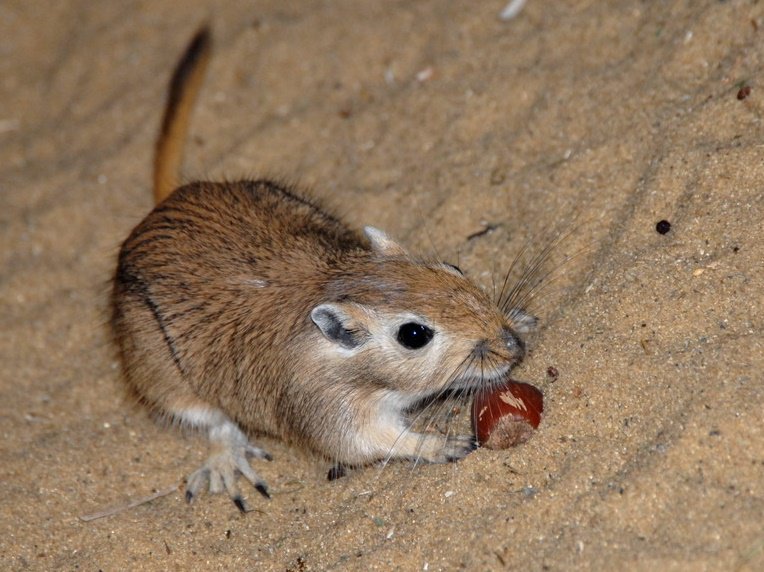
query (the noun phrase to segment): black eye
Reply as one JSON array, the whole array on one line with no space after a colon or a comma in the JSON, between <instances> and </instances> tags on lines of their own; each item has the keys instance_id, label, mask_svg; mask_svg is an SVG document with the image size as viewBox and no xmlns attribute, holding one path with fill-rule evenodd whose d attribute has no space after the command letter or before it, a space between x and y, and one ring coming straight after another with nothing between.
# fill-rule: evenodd
<instances>
[{"instance_id":1,"label":"black eye","mask_svg":"<svg viewBox=\"0 0 764 572\"><path fill-rule=\"evenodd\" d=\"M432 329L419 323L411 322L404 324L399 328L397 336L397 341L403 346L409 349L419 349L428 344L433 337L434 333Z\"/></svg>"}]
</instances>

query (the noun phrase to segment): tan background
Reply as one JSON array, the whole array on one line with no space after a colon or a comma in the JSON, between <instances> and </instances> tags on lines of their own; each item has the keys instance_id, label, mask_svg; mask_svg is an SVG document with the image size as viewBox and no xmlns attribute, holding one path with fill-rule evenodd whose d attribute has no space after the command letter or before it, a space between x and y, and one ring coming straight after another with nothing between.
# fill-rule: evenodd
<instances>
[{"instance_id":1,"label":"tan background","mask_svg":"<svg viewBox=\"0 0 764 572\"><path fill-rule=\"evenodd\" d=\"M531 0L516 21L499 22L500 2L378 1L297 2L147 2L16 2L0 4L0 568L14 570L236 569L299 570L605 569L761 570L764 566L764 322L764 126L764 4L753 1L616 2ZM226 498L205 496L190 508L178 493L88 524L77 517L178 484L206 456L203 440L156 427L143 412L126 406L105 329L106 295L118 244L150 208L150 157L169 72L192 31L206 17L215 25L216 51L194 119L186 170L189 177L234 177L266 173L302 182L340 208L352 224L378 224L416 250L438 253L490 288L524 244L536 250L560 227L575 229L549 260L557 276L531 306L545 324L530 358L516 374L544 389L548 415L532 441L510 452L478 451L454 466L371 468L327 484L324 465L271 440L260 440L276 460L256 465L275 493L269 503L247 489L251 513L241 517ZM655 223L664 217L674 224L669 235L656 234ZM735 97L743 81L753 87L747 100ZM554 384L545 375L551 364L561 373ZM495 231L467 240L489 224Z\"/></svg>"}]
</instances>

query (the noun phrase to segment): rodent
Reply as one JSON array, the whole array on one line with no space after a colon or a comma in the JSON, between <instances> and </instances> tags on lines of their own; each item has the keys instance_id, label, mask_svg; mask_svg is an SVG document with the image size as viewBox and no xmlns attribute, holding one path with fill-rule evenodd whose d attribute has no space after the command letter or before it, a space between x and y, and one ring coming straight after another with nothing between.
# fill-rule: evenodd
<instances>
[{"instance_id":1,"label":"rodent","mask_svg":"<svg viewBox=\"0 0 764 572\"><path fill-rule=\"evenodd\" d=\"M414 257L385 233L369 226L360 234L302 192L265 179L233 182L196 182L175 188L189 115L211 50L210 30L203 28L194 38L174 73L156 155L154 185L156 207L138 224L121 246L113 282L111 324L128 388L157 416L208 432L212 453L203 467L187 478L186 499L192 501L207 485L212 492L226 491L242 512L245 506L236 482L239 472L267 497L268 487L250 465L249 457L269 459L267 452L250 444L249 435L268 434L299 446L341 466L359 466L393 458L408 458L437 463L458 460L475 448L473 437L416 433L409 429L407 411L421 401L449 392L473 392L500 380L524 357L526 334L534 328L537 320L522 309L508 307L508 298L496 302L452 265Z\"/></svg>"}]
</instances>

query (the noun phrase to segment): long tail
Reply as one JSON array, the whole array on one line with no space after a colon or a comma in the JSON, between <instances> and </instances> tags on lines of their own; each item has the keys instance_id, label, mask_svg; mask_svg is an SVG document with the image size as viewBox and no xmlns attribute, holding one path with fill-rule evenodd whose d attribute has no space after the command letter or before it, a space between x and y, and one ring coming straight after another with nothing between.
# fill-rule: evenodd
<instances>
[{"instance_id":1,"label":"long tail","mask_svg":"<svg viewBox=\"0 0 764 572\"><path fill-rule=\"evenodd\" d=\"M157 204L163 200L178 186L185 142L189 126L189 119L202 84L211 51L211 35L208 25L203 25L195 34L175 69L170 82L167 100L160 133L156 143L154 166L154 199Z\"/></svg>"}]
</instances>

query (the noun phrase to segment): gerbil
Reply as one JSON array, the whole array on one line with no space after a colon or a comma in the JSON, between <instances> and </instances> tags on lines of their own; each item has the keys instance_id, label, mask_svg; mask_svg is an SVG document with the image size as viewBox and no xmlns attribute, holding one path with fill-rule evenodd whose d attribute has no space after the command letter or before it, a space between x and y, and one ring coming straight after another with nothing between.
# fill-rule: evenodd
<instances>
[{"instance_id":1,"label":"gerbil","mask_svg":"<svg viewBox=\"0 0 764 572\"><path fill-rule=\"evenodd\" d=\"M250 444L247 434L260 433L282 438L342 466L358 466L389 458L411 458L437 463L459 460L475 447L472 436L445 436L411 431L406 413L414 404L450 391L471 392L503 379L524 354L523 336L535 326L535 319L522 310L495 302L452 265L416 258L383 232L368 226L359 234L297 190L266 180L192 183L173 190L189 111L198 90L210 49L209 33L203 29L194 39L175 72L157 151L154 188L157 205L122 244L113 286L111 320L127 384L141 402L159 416L208 432L212 451L205 465L188 478L186 497L190 502L207 484L213 493L225 489L240 509L244 507L236 482L239 472L267 497L267 486L249 464L248 457L269 458L268 453Z\"/></svg>"}]
</instances>

